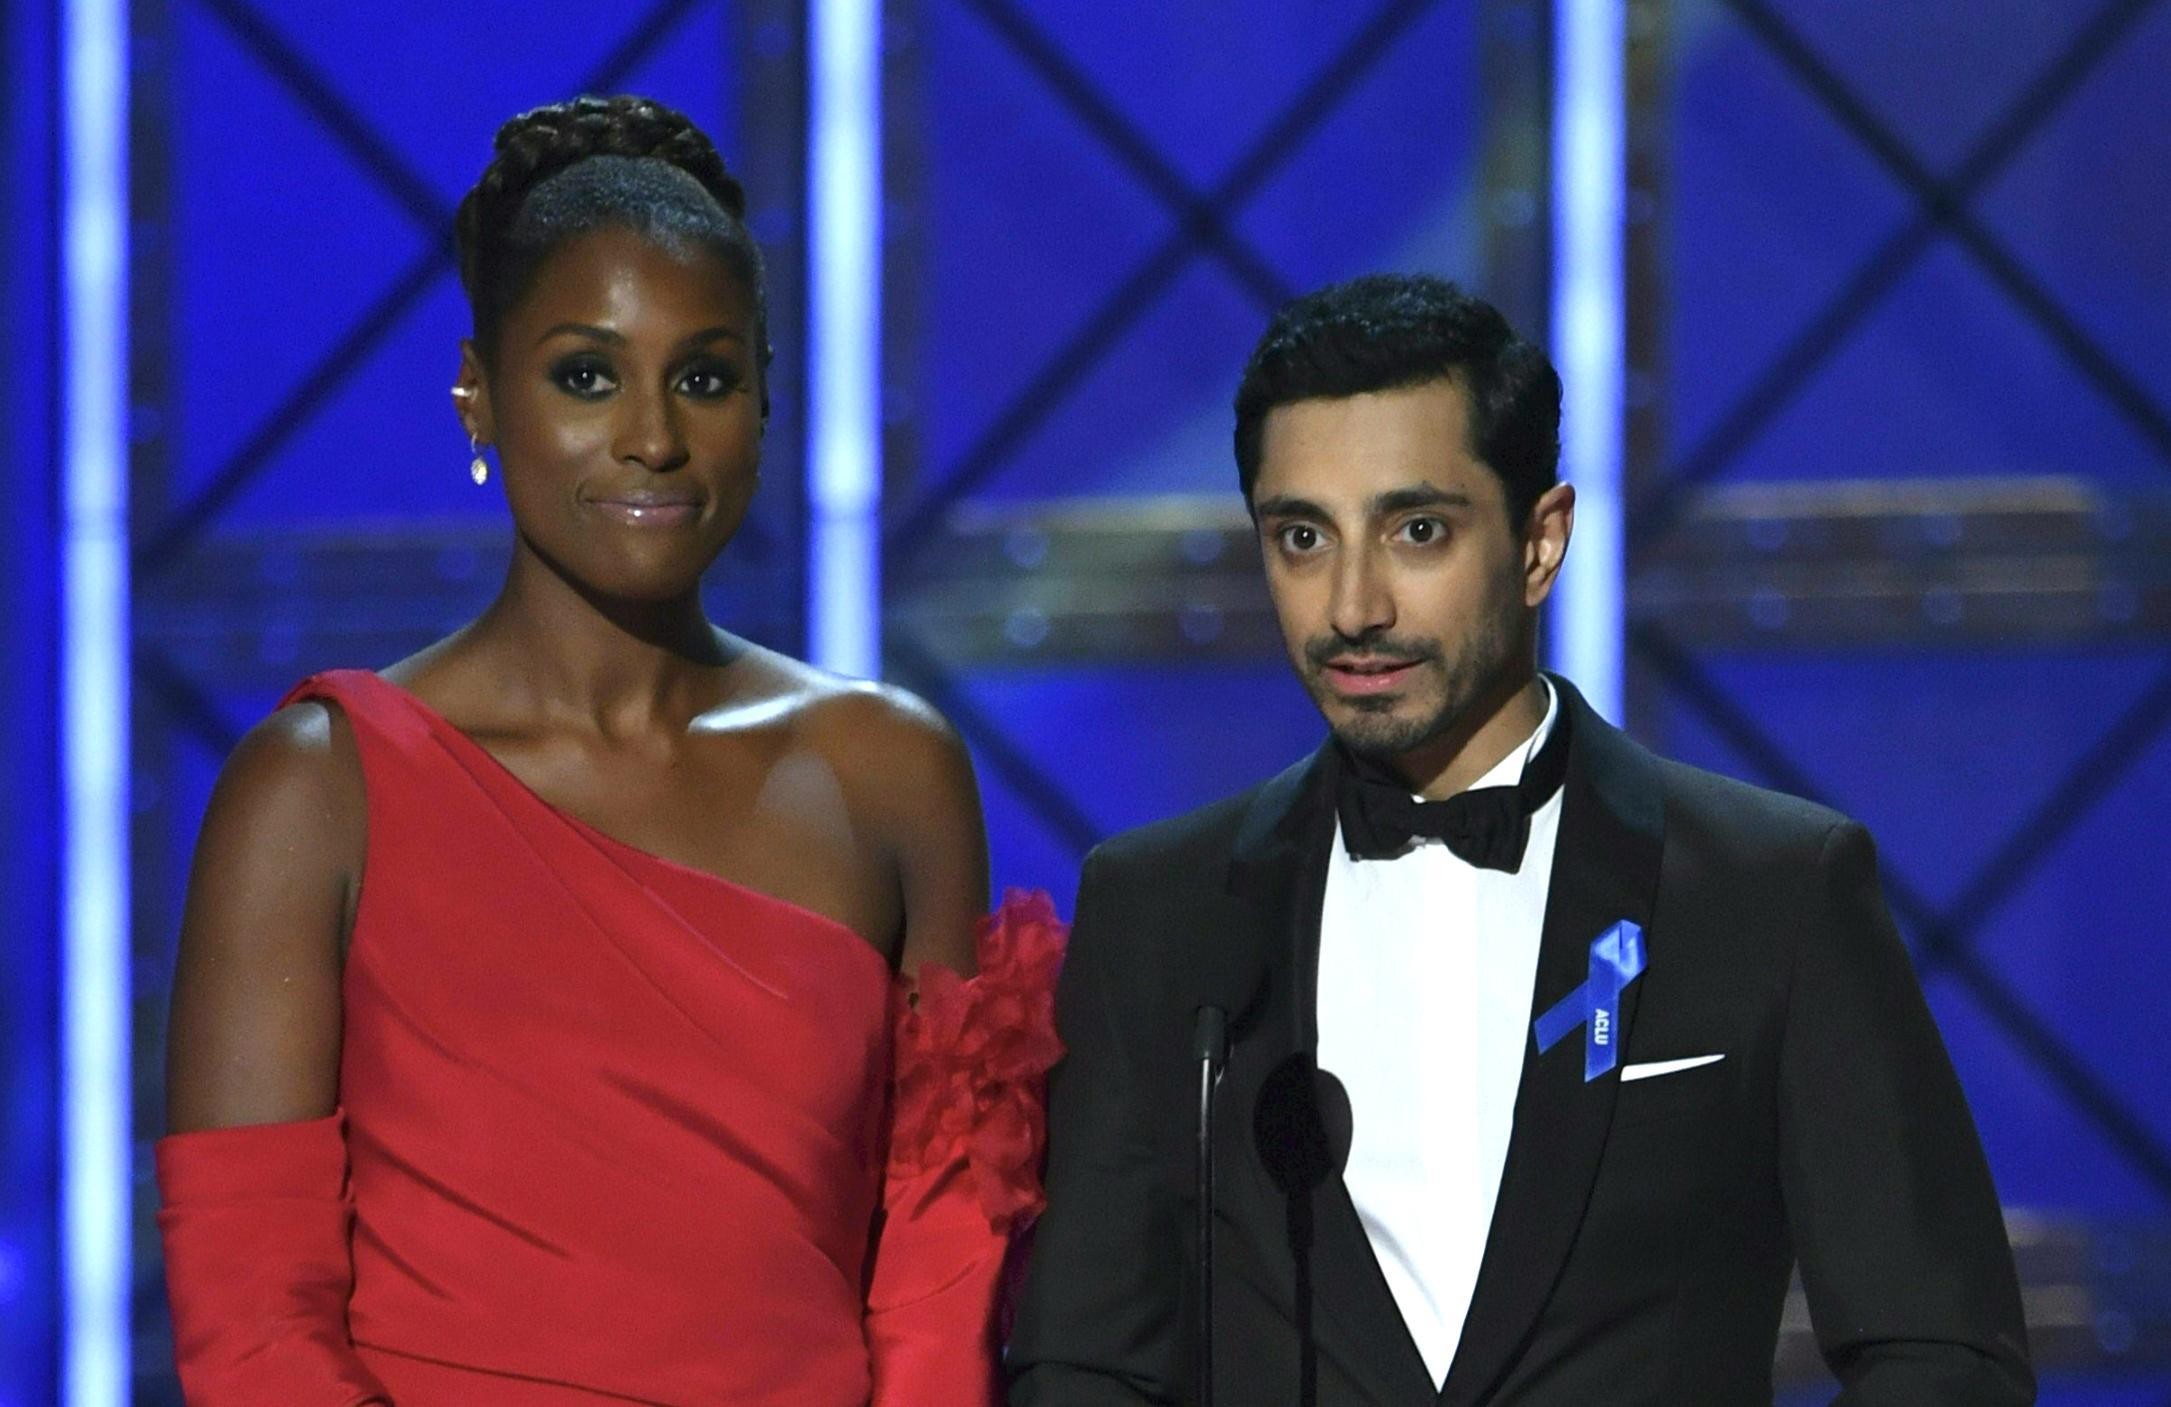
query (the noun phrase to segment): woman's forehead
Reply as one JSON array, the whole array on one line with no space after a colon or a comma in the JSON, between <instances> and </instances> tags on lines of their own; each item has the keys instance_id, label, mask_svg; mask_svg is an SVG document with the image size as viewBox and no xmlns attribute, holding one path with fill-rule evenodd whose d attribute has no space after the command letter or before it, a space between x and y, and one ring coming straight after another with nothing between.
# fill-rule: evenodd
<instances>
[{"instance_id":1,"label":"woman's forehead","mask_svg":"<svg viewBox=\"0 0 2171 1407\"><path fill-rule=\"evenodd\" d=\"M754 313L752 294L730 260L703 245L656 239L633 230L611 227L572 237L544 262L526 296L511 310L510 320L525 325L573 322L625 330L659 323L723 325L739 328L751 323Z\"/></svg>"}]
</instances>

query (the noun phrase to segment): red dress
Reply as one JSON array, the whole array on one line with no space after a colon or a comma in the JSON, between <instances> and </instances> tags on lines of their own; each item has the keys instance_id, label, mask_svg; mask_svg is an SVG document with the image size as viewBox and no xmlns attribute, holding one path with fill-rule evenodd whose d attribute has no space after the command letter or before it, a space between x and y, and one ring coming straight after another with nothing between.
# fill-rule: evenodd
<instances>
[{"instance_id":1,"label":"red dress","mask_svg":"<svg viewBox=\"0 0 2171 1407\"><path fill-rule=\"evenodd\" d=\"M368 801L368 860L344 975L340 1114L320 1121L185 1133L158 1144L161 1220L181 1377L190 1403L526 1407L610 1401L900 1407L992 1402L992 1318L1012 1222L1038 1209L1039 1081L1055 1054L1050 993L1062 933L1044 897L1014 896L980 930L982 973L970 982L927 968L916 1008L875 950L849 929L810 911L616 842L549 805L415 697L367 672L339 671L309 679L289 697L337 702L356 737Z\"/></svg>"}]
</instances>

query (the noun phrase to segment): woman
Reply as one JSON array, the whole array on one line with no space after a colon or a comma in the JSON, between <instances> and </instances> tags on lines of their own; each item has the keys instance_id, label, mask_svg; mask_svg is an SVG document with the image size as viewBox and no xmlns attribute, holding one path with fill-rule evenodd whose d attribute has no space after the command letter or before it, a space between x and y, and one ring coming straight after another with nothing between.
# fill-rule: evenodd
<instances>
[{"instance_id":1,"label":"woman","mask_svg":"<svg viewBox=\"0 0 2171 1407\"><path fill-rule=\"evenodd\" d=\"M900 692L838 679L720 632L703 617L697 582L744 518L759 473L768 362L760 268L740 189L698 128L656 103L620 97L544 107L504 126L492 164L459 208L458 251L475 321L452 392L483 482L494 445L516 530L511 566L498 599L466 629L379 674L342 670L307 680L237 747L210 799L191 884L174 990L167 1136L156 1151L180 1371L190 1402L491 1407L625 1400L681 1403L952 1404L991 1397L991 1319L1011 1219L1037 1206L1038 1080L1055 1055L1048 991L1060 933L1043 899L1013 901L975 932L987 876L977 796L964 750L938 716Z\"/></svg>"}]
</instances>

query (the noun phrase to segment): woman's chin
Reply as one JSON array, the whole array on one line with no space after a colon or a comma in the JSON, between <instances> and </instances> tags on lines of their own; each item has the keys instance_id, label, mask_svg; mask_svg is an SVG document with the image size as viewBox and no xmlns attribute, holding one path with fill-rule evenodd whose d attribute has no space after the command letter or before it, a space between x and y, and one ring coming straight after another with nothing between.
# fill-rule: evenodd
<instances>
[{"instance_id":1,"label":"woman's chin","mask_svg":"<svg viewBox=\"0 0 2171 1407\"><path fill-rule=\"evenodd\" d=\"M714 560L714 555L674 554L673 560L644 560L576 561L560 564L557 574L573 586L577 593L601 609L645 610L674 605L697 599L704 573Z\"/></svg>"}]
</instances>

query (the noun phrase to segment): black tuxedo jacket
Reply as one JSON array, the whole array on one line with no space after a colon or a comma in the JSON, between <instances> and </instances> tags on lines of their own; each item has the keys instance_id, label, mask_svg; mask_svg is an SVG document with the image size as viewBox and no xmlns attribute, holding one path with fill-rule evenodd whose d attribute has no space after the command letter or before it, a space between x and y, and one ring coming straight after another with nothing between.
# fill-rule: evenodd
<instances>
[{"instance_id":1,"label":"black tuxedo jacket","mask_svg":"<svg viewBox=\"0 0 2171 1407\"><path fill-rule=\"evenodd\" d=\"M1771 1402L1773 1349L1790 1268L1798 1256L1818 1338L1851 1407L1996 1407L2033 1401L2017 1287L1996 1197L1964 1099L1881 896L1867 832L1833 812L1657 758L1610 727L1558 679L1571 752L1531 1014L1547 1009L1586 979L1592 941L1622 918L1643 926L1648 966L1622 993L1623 1065L1724 1053L1716 1064L1623 1085L1618 1069L1586 1082L1583 1031L1541 1053L1526 1044L1510 1147L1474 1297L1445 1387L1429 1379L1331 1157L1305 1184L1304 1149L1341 1140L1330 1082L1313 1119L1290 1094L1312 1090L1318 927L1334 819L1319 755L1245 794L1111 840L1088 857L1057 1006L1068 1054L1051 1078L1048 1192L1008 1359L1013 1407L1190 1402L1194 1368L1195 1013L1205 1003L1235 1012L1217 1119L1216 1380L1220 1407L1474 1407L1738 1407Z\"/></svg>"}]
</instances>

